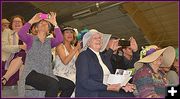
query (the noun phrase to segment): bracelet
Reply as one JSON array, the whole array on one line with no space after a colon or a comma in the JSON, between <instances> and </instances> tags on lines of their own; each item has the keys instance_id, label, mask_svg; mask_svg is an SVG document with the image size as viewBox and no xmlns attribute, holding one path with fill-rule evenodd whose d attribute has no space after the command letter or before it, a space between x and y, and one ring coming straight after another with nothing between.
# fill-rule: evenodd
<instances>
[{"instance_id":1,"label":"bracelet","mask_svg":"<svg viewBox=\"0 0 180 99\"><path fill-rule=\"evenodd\" d=\"M54 24L54 28L58 28L60 27L56 24L55 26Z\"/></svg>"},{"instance_id":2,"label":"bracelet","mask_svg":"<svg viewBox=\"0 0 180 99\"><path fill-rule=\"evenodd\" d=\"M57 25L55 25L55 28L59 28L59 26Z\"/></svg>"}]
</instances>

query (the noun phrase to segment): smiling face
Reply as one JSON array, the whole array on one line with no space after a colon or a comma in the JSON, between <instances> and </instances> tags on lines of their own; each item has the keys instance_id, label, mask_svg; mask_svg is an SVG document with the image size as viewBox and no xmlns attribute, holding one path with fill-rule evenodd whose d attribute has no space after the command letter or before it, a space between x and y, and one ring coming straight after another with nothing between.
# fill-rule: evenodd
<instances>
[{"instance_id":1,"label":"smiling face","mask_svg":"<svg viewBox=\"0 0 180 99\"><path fill-rule=\"evenodd\" d=\"M17 32L22 28L23 24L23 20L20 18L19 17L15 17L12 21L12 29Z\"/></svg>"},{"instance_id":2,"label":"smiling face","mask_svg":"<svg viewBox=\"0 0 180 99\"><path fill-rule=\"evenodd\" d=\"M65 30L63 33L64 37L64 40L70 42L72 42L75 38L74 39L74 34L72 33L75 33L71 30Z\"/></svg>"},{"instance_id":3,"label":"smiling face","mask_svg":"<svg viewBox=\"0 0 180 99\"><path fill-rule=\"evenodd\" d=\"M102 34L100 33L96 33L94 34L93 34L88 43L89 47L98 52L99 52L102 46L102 39L103 41Z\"/></svg>"}]
</instances>

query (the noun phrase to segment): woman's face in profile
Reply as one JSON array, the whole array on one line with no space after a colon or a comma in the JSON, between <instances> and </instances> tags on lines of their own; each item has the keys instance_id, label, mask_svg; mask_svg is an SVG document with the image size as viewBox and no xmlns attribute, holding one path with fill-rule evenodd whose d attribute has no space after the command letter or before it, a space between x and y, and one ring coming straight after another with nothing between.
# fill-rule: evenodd
<instances>
[{"instance_id":1,"label":"woman's face in profile","mask_svg":"<svg viewBox=\"0 0 180 99\"><path fill-rule=\"evenodd\" d=\"M159 66L163 63L163 56L161 54L153 63Z\"/></svg>"},{"instance_id":2,"label":"woman's face in profile","mask_svg":"<svg viewBox=\"0 0 180 99\"><path fill-rule=\"evenodd\" d=\"M98 33L94 34L93 35L91 38L89 43L91 44L88 46L95 50L97 51L101 51L100 50L102 46L102 34Z\"/></svg>"}]
</instances>

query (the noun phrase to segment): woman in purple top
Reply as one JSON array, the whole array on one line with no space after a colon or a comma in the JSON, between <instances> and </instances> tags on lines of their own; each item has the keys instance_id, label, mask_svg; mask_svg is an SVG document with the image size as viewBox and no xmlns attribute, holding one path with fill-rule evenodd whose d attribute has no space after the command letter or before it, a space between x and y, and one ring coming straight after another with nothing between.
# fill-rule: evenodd
<instances>
[{"instance_id":1,"label":"woman in purple top","mask_svg":"<svg viewBox=\"0 0 180 99\"><path fill-rule=\"evenodd\" d=\"M29 85L33 87L38 90L37 94L38 93L42 95L41 92L44 91L45 91L45 97L57 97L60 90L65 90L60 88L60 84L64 82L59 82L58 80L53 74L51 63L51 48L55 47L60 44L63 40L63 37L60 29L57 25L56 18L56 13L52 12L50 12L50 18L48 19L41 19L40 16L41 13L36 14L30 21L23 26L19 32L19 36L21 40L27 44L27 54L26 58L25 65L22 71L22 74L19 81L18 92L20 97L36 97L32 94L31 96L30 93L30 92L25 90L25 85ZM31 24L35 23L38 22L37 25L36 29L37 31L37 36L33 36L26 33L30 29L31 25ZM54 33L55 31L55 38L46 38L49 31L51 27L50 23L55 26ZM64 97L70 97L68 96L61 96Z\"/></svg>"}]
</instances>

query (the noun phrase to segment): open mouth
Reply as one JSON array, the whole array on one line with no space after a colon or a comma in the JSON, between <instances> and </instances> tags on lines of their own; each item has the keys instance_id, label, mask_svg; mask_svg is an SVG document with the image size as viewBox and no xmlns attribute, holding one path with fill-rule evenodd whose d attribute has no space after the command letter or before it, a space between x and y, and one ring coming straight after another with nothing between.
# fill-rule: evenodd
<instances>
[{"instance_id":1,"label":"open mouth","mask_svg":"<svg viewBox=\"0 0 180 99\"><path fill-rule=\"evenodd\" d=\"M72 37L67 37L68 39L72 39Z\"/></svg>"},{"instance_id":2,"label":"open mouth","mask_svg":"<svg viewBox=\"0 0 180 99\"><path fill-rule=\"evenodd\" d=\"M21 28L21 25L15 25L15 28Z\"/></svg>"},{"instance_id":3,"label":"open mouth","mask_svg":"<svg viewBox=\"0 0 180 99\"><path fill-rule=\"evenodd\" d=\"M101 45L101 43L96 43L96 45Z\"/></svg>"}]
</instances>

